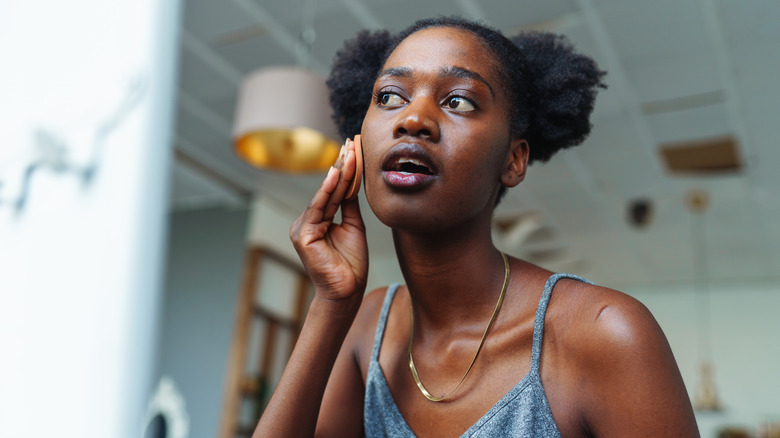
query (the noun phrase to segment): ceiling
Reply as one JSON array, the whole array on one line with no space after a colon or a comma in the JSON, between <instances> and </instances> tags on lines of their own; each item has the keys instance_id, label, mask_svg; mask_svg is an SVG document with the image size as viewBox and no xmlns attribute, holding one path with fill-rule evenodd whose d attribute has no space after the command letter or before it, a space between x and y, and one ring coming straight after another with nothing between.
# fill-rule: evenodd
<instances>
[{"instance_id":1,"label":"ceiling","mask_svg":"<svg viewBox=\"0 0 780 438\"><path fill-rule=\"evenodd\" d=\"M254 0L186 0L181 38L173 207L179 209L220 205L241 206L254 192L273 199L292 213L302 211L323 176L291 177L253 169L235 157L229 141L237 88L243 76L260 67L301 62L324 74L341 43L363 28L400 30L419 17L456 14L483 20L509 34L525 29L544 29L566 34L581 52L592 55L607 73L608 90L600 93L593 118L594 130L584 145L560 154L546 164L532 166L524 183L511 191L495 213L498 220L524 219L514 241L497 234L497 242L511 254L533 260L548 268L579 273L599 283L620 287L685 282L701 277L713 282L773 281L780 278L780 171L780 150L775 130L780 120L780 3L775 0L530 0L509 2L504 0L318 0L312 24L317 35L305 60L297 55L304 16L311 0L262 1ZM740 172L697 176L671 175L660 158L659 145L733 135L742 164ZM372 252L393 252L388 234L365 206ZM653 205L650 224L640 229L627 222L627 205L637 199L646 199ZM695 217L686 207L685 199L693 189L706 191L710 208Z\"/></svg>"}]
</instances>

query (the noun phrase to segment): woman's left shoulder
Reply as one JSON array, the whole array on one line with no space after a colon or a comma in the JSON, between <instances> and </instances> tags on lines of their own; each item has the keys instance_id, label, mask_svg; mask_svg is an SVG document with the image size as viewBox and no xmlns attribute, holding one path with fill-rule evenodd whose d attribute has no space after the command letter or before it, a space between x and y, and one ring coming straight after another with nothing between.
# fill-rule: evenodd
<instances>
[{"instance_id":1,"label":"woman's left shoulder","mask_svg":"<svg viewBox=\"0 0 780 438\"><path fill-rule=\"evenodd\" d=\"M571 343L581 346L583 353L599 357L619 355L634 349L645 351L649 344L661 343L667 348L665 336L650 311L641 302L627 294L613 289L588 283L566 279L558 282L554 296L563 306L571 327Z\"/></svg>"},{"instance_id":2,"label":"woman's left shoulder","mask_svg":"<svg viewBox=\"0 0 780 438\"><path fill-rule=\"evenodd\" d=\"M662 330L649 310L640 302L627 294L608 288L571 280L567 280L556 287L553 297L558 299L556 315L559 325L556 331L570 362L581 392L584 422L599 435L624 435L629 431L648 431L634 436L698 436L690 402L670 347Z\"/></svg>"}]
</instances>

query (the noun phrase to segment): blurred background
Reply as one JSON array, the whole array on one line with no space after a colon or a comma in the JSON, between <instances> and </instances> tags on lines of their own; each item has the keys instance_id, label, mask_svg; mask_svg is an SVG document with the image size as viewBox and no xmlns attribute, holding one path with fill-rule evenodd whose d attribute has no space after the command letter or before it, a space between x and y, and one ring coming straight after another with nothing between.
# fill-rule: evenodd
<instances>
[{"instance_id":1,"label":"blurred background","mask_svg":"<svg viewBox=\"0 0 780 438\"><path fill-rule=\"evenodd\" d=\"M138 365L147 368L146 389L132 400L142 401L146 436L246 437L279 377L312 293L287 237L289 224L305 207L325 173L259 169L251 146L266 140L246 117L270 109L269 119L284 111L275 96L327 115L314 93L303 94L304 85L253 86L249 79L280 65L326 77L335 52L361 29L401 30L418 18L455 14L486 22L508 35L532 29L565 34L579 51L593 57L608 74L592 117L593 131L584 144L530 168L525 183L510 191L495 213L495 242L503 251L553 270L572 272L634 296L650 308L667 335L694 405L702 436L776 436L780 414L780 317L780 194L780 152L775 131L780 114L780 3L774 0L528 0L513 2L494 0L228 0L187 0L171 11L150 13L147 26L167 30L154 34L167 50L145 46L168 69L156 74L170 85L149 92L170 108L141 129L153 140L134 174L134 196L154 200L153 208L129 206L137 217L126 226L147 244L138 254L155 263L142 269L149 298L136 306L149 312L125 315L127 331L144 324L149 334L134 348L149 355ZM0 229L7 237L35 221L28 236L37 236L58 207L49 202L37 217L34 203L20 209L14 201L13 167L0 161ZM371 264L369 289L401 280L389 231L374 218L361 193L362 210L368 226ZM18 281L0 280L30 293L40 288L17 274ZM63 292L79 287L83 275L60 284ZM72 269L91 276L89 259ZM20 262L6 246L6 267ZM121 12L104 10L104 14L122 24ZM76 43L96 45L96 32ZM19 163L18 154L5 154L6 162ZM85 77L95 77L95 71L80 67ZM130 287L127 297L139 297ZM16 249L30 246L19 240Z\"/></svg>"}]
</instances>

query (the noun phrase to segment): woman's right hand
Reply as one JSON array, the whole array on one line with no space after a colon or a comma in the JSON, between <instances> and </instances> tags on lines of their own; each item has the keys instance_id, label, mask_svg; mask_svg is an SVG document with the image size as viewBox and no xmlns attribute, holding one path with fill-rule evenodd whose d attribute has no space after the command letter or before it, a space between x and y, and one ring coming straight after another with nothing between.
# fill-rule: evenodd
<instances>
[{"instance_id":1,"label":"woman's right hand","mask_svg":"<svg viewBox=\"0 0 780 438\"><path fill-rule=\"evenodd\" d=\"M346 200L345 195L356 172L356 156L353 140L348 140L334 165L329 171L325 179L306 209L292 224L290 232L291 239L314 285L317 297L329 300L341 300L349 298L362 297L366 287L368 266L368 251L364 224L360 213L358 199ZM342 213L342 220L340 224L332 222L340 206Z\"/></svg>"}]
</instances>

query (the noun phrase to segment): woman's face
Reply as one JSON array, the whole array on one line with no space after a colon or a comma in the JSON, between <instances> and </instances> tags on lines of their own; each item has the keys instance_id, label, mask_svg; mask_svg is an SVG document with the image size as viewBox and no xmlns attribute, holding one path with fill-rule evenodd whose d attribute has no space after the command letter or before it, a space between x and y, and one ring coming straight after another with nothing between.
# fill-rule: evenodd
<instances>
[{"instance_id":1,"label":"woman's face","mask_svg":"<svg viewBox=\"0 0 780 438\"><path fill-rule=\"evenodd\" d=\"M478 217L490 217L502 179L507 186L508 171L521 176L525 168L524 159L521 169L517 169L515 148L511 141L507 104L491 53L479 39L468 31L455 28L435 27L421 30L409 36L389 56L374 85L372 102L362 125L362 140L364 155L366 196L373 211L381 221L392 228L413 231L431 231L447 229Z\"/></svg>"}]
</instances>

